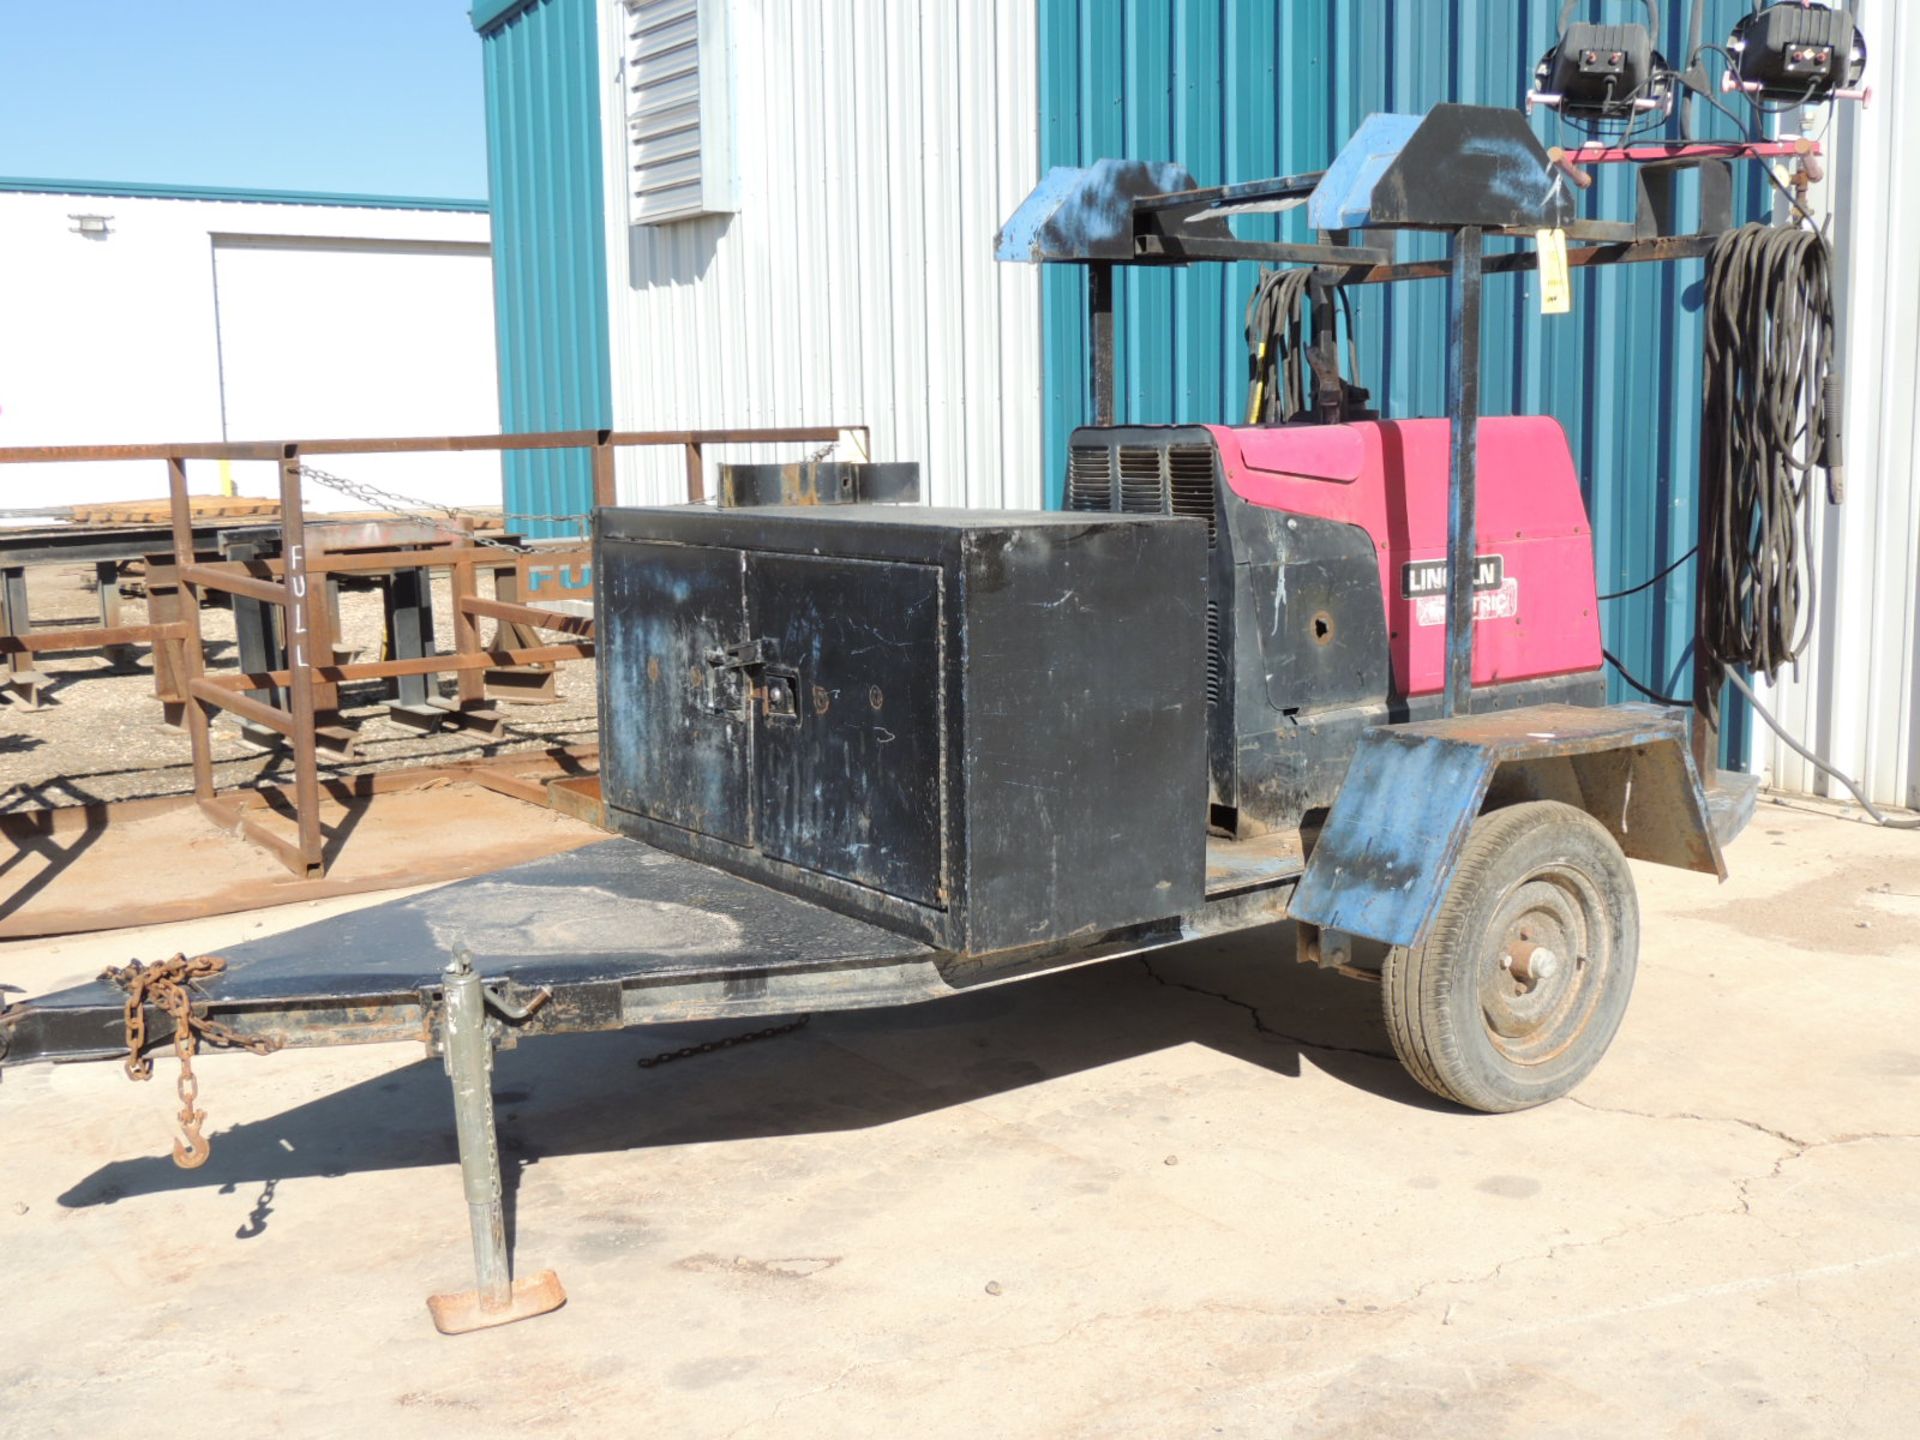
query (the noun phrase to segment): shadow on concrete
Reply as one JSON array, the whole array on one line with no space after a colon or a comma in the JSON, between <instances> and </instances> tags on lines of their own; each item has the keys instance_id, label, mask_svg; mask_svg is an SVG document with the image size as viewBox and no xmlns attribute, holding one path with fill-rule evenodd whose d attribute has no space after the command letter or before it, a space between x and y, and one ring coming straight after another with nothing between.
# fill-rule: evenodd
<instances>
[{"instance_id":1,"label":"shadow on concrete","mask_svg":"<svg viewBox=\"0 0 1920 1440\"><path fill-rule=\"evenodd\" d=\"M1281 926L1059 973L1014 985L916 1006L820 1015L796 1033L641 1070L638 1059L773 1022L716 1022L532 1039L497 1056L495 1094L509 1203L520 1173L544 1158L742 1139L865 1129L1190 1044L1203 1045L1284 1078L1299 1077L1304 1063L1399 1104L1451 1110L1418 1087L1391 1057L1376 987L1297 965L1290 926ZM203 1169L182 1172L163 1153L106 1164L60 1196L66 1207L90 1207L137 1196L204 1187L271 1197L280 1180L452 1164L457 1160L447 1079L438 1060L422 1060L274 1116L213 1133L212 1157ZM206 1079L213 1099L245 1079L237 1062Z\"/></svg>"},{"instance_id":2,"label":"shadow on concrete","mask_svg":"<svg viewBox=\"0 0 1920 1440\"><path fill-rule=\"evenodd\" d=\"M11 853L0 859L0 920L19 913L105 835L108 823L108 806L89 802L78 808L83 820L77 830L69 823L63 828L56 827L56 820L71 821L71 811L57 816L53 792L68 790L63 781L57 780L7 793L9 801L16 795L38 802L31 808L23 806L20 811L0 812L0 838L11 842ZM21 879L34 859L42 862L37 870Z\"/></svg>"}]
</instances>

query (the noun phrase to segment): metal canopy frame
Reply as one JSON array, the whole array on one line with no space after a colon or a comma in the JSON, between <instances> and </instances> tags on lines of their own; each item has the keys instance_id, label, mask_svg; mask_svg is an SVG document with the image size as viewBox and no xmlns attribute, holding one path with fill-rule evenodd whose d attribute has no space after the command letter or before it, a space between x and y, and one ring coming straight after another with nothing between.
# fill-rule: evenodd
<instances>
[{"instance_id":1,"label":"metal canopy frame","mask_svg":"<svg viewBox=\"0 0 1920 1440\"><path fill-rule=\"evenodd\" d=\"M1487 254L1489 236L1533 238L1544 229L1566 233L1569 269L1704 259L1733 227L1731 169L1734 161L1796 160L1799 195L1819 173L1820 145L1816 141L1664 142L1545 148L1518 111L1448 104L1420 116L1370 116L1327 170L1202 188L1180 167L1107 160L1085 170L1057 169L1000 231L995 257L1006 262L1082 264L1087 268L1093 424L1115 424L1114 270L1117 265L1155 266L1246 261L1314 269L1313 343L1309 356L1323 420L1341 418L1331 293L1339 287L1444 279L1450 281L1447 376L1448 417L1451 421L1445 716L1471 711L1482 299L1484 276L1538 270L1538 253ZM1630 221L1579 218L1578 197L1594 185L1588 166L1629 163L1636 173L1637 215ZM1318 238L1313 244L1257 241L1221 234L1233 216L1278 213L1305 206ZM1447 260L1398 262L1394 231L1442 233L1450 240ZM1701 697L1697 697L1693 749L1702 774L1714 775L1718 736ZM1684 233L1676 228L1678 182L1689 173L1701 176L1700 226ZM1145 188L1143 176L1170 174L1187 182L1157 193Z\"/></svg>"}]
</instances>

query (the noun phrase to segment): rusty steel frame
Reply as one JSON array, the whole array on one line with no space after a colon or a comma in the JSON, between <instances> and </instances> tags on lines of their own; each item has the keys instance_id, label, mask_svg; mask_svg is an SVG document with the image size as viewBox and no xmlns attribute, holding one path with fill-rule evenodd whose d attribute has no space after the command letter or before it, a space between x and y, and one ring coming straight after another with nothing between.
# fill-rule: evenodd
<instances>
[{"instance_id":1,"label":"rusty steel frame","mask_svg":"<svg viewBox=\"0 0 1920 1440\"><path fill-rule=\"evenodd\" d=\"M0 464L160 460L166 465L176 615L143 627L114 627L42 637L23 634L0 643L0 656L13 657L146 640L154 647L157 692L180 705L192 752L193 796L210 817L273 853L294 875L311 879L325 875L325 839L319 818L317 695L343 681L444 673L456 675L457 708L446 712L456 720L479 718L487 669L593 657L593 622L583 617L478 595L477 567L498 562L499 550L475 545L315 555L306 540L301 471L306 456L586 449L590 452L594 509L616 504L614 453L621 448L679 446L685 453L689 502L705 499L704 460L706 445L829 442L856 435L870 449L865 426L739 428L640 432L588 430L520 434L332 439L279 442L226 442L0 447ZM451 569L455 650L449 654L348 664L335 663L333 625L325 598L328 575L405 568ZM279 467L280 557L260 561L206 561L196 552L186 470L188 460L271 461ZM293 751L292 807L297 834L291 843L250 819L243 793L221 797L214 784L210 721L219 710L287 738ZM285 612L285 668L209 676L198 612L208 590L273 605ZM525 629L557 631L576 643L482 648L478 623L482 617ZM245 692L284 690L284 709Z\"/></svg>"}]
</instances>

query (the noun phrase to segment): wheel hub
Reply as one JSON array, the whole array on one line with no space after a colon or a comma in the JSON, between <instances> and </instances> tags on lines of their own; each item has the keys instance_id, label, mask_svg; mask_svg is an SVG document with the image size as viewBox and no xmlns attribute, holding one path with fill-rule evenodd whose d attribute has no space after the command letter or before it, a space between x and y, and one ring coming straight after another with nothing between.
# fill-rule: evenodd
<instances>
[{"instance_id":1,"label":"wheel hub","mask_svg":"<svg viewBox=\"0 0 1920 1440\"><path fill-rule=\"evenodd\" d=\"M1529 986L1539 981L1551 979L1559 970L1560 962L1554 952L1541 945L1534 944L1523 934L1521 940L1509 946L1501 963L1515 979Z\"/></svg>"},{"instance_id":2,"label":"wheel hub","mask_svg":"<svg viewBox=\"0 0 1920 1440\"><path fill-rule=\"evenodd\" d=\"M1605 961L1601 898L1586 878L1570 868L1554 866L1527 877L1504 896L1489 932L1491 943L1481 972L1480 995L1484 1020L1495 1046L1518 1063L1541 1064L1562 1053L1581 1033L1596 1008Z\"/></svg>"}]
</instances>

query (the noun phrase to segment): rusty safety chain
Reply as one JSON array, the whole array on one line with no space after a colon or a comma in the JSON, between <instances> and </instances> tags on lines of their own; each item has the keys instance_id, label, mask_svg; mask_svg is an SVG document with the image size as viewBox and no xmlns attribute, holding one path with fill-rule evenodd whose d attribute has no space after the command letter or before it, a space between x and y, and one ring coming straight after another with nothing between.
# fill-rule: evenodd
<instances>
[{"instance_id":1,"label":"rusty safety chain","mask_svg":"<svg viewBox=\"0 0 1920 1440\"><path fill-rule=\"evenodd\" d=\"M346 477L302 463L299 474L305 479L378 509L438 516L457 521L465 513L457 508L401 494L367 482ZM502 521L550 522L571 527L578 532L577 538L586 538L591 514L540 514L505 512ZM480 546L496 548L520 555L537 553L539 548L466 532L461 533Z\"/></svg>"},{"instance_id":2,"label":"rusty safety chain","mask_svg":"<svg viewBox=\"0 0 1920 1440\"><path fill-rule=\"evenodd\" d=\"M366 481L349 478L304 463L298 468L302 478L379 509L443 516L449 519L460 519L463 512L454 507L404 495ZM550 514L503 511L503 522L516 520L563 525L575 530L579 539L588 538L591 513ZM502 549L517 554L537 553L537 547L472 534L471 539L478 545ZM803 463L816 465L832 454L839 443L828 440L809 454Z\"/></svg>"},{"instance_id":3,"label":"rusty safety chain","mask_svg":"<svg viewBox=\"0 0 1920 1440\"><path fill-rule=\"evenodd\" d=\"M130 1079L143 1082L153 1076L152 1060L142 1054L146 1041L146 1007L150 1004L174 1018L174 1046L181 1065L176 1089L182 1105L178 1118L184 1137L174 1142L173 1159L180 1168L191 1169L204 1165L210 1154L210 1144L201 1131L207 1114L196 1106L199 1086L191 1063L201 1041L241 1048L264 1055L280 1047L276 1040L244 1036L192 1009L191 984L224 972L226 959L211 954L190 959L178 953L173 958L148 965L136 960L125 967L109 967L101 978L126 991L125 1025L128 1054L124 1067Z\"/></svg>"},{"instance_id":4,"label":"rusty safety chain","mask_svg":"<svg viewBox=\"0 0 1920 1440\"><path fill-rule=\"evenodd\" d=\"M694 1045L641 1058L636 1063L639 1068L649 1069L671 1062L706 1054L749 1043L773 1038L793 1032L807 1025L812 1017L810 1013L791 1021L762 1029L719 1038Z\"/></svg>"}]
</instances>

